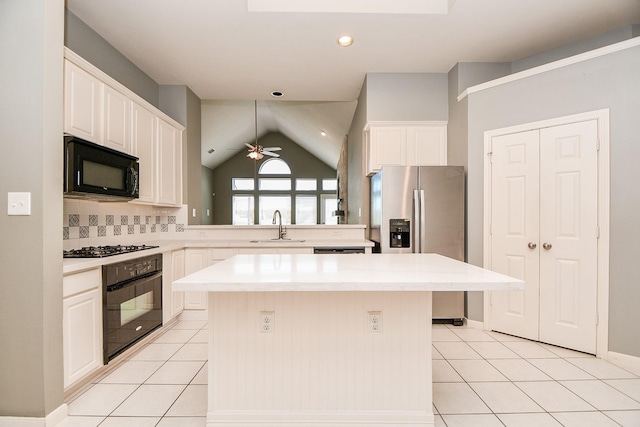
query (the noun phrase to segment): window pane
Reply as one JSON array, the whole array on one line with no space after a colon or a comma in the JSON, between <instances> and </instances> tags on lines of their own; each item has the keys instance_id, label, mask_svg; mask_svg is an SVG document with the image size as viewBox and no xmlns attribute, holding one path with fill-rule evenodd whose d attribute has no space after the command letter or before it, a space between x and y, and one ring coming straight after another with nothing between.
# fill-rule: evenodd
<instances>
[{"instance_id":1,"label":"window pane","mask_svg":"<svg viewBox=\"0 0 640 427\"><path fill-rule=\"evenodd\" d=\"M232 210L233 208L232 223L234 225L254 225L254 197L251 195L233 195L232 200Z\"/></svg>"},{"instance_id":2,"label":"window pane","mask_svg":"<svg viewBox=\"0 0 640 427\"><path fill-rule=\"evenodd\" d=\"M322 224L331 224L333 225L338 224L338 217L333 215L333 211L338 210L338 201L336 196L330 195L321 195L322 213Z\"/></svg>"},{"instance_id":3,"label":"window pane","mask_svg":"<svg viewBox=\"0 0 640 427\"><path fill-rule=\"evenodd\" d=\"M291 190L291 179L287 178L259 178L259 191L287 191Z\"/></svg>"},{"instance_id":4,"label":"window pane","mask_svg":"<svg viewBox=\"0 0 640 427\"><path fill-rule=\"evenodd\" d=\"M296 179L296 191L316 191L317 189L317 180L315 179Z\"/></svg>"},{"instance_id":5,"label":"window pane","mask_svg":"<svg viewBox=\"0 0 640 427\"><path fill-rule=\"evenodd\" d=\"M255 182L256 181L252 178L233 178L232 181L232 190L249 191L254 190Z\"/></svg>"},{"instance_id":6,"label":"window pane","mask_svg":"<svg viewBox=\"0 0 640 427\"><path fill-rule=\"evenodd\" d=\"M282 217L282 224L291 224L291 197L287 195L288 196L259 196L259 224L272 224L273 217L275 210L280 210Z\"/></svg>"},{"instance_id":7,"label":"window pane","mask_svg":"<svg viewBox=\"0 0 640 427\"><path fill-rule=\"evenodd\" d=\"M291 174L291 171L288 165L284 160L280 159L271 159L264 161L261 165L259 169L259 174Z\"/></svg>"},{"instance_id":8,"label":"window pane","mask_svg":"<svg viewBox=\"0 0 640 427\"><path fill-rule=\"evenodd\" d=\"M322 190L325 191L337 191L337 179L333 178L334 179L323 179L322 182Z\"/></svg>"},{"instance_id":9,"label":"window pane","mask_svg":"<svg viewBox=\"0 0 640 427\"><path fill-rule=\"evenodd\" d=\"M316 196L297 196L295 200L296 200L296 224L317 224L317 200Z\"/></svg>"}]
</instances>

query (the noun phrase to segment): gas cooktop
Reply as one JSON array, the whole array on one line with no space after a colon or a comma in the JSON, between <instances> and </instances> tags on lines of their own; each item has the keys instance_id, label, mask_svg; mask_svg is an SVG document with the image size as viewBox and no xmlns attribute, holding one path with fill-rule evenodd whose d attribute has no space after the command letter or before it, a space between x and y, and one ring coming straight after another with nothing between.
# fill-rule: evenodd
<instances>
[{"instance_id":1,"label":"gas cooktop","mask_svg":"<svg viewBox=\"0 0 640 427\"><path fill-rule=\"evenodd\" d=\"M63 252L63 258L99 258L122 254L156 248L159 246L141 245L116 245L114 246L95 246L85 247L78 249L74 249Z\"/></svg>"}]
</instances>

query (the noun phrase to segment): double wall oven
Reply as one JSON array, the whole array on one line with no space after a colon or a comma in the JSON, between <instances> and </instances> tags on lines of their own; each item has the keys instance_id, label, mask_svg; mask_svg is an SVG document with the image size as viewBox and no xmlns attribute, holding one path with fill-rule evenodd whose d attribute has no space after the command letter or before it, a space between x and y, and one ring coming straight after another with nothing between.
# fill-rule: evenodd
<instances>
[{"instance_id":1,"label":"double wall oven","mask_svg":"<svg viewBox=\"0 0 640 427\"><path fill-rule=\"evenodd\" d=\"M104 360L105 364L139 340L162 325L162 254L154 254L120 262L102 265L103 285L103 340ZM152 248L152 246L107 246L83 248L79 250L65 252L64 257L103 257Z\"/></svg>"}]
</instances>

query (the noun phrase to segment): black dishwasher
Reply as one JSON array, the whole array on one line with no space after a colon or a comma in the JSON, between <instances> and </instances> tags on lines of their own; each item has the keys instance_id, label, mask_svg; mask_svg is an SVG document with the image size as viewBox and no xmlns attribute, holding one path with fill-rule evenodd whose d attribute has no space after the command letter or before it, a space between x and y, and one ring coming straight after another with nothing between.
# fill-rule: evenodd
<instances>
[{"instance_id":1,"label":"black dishwasher","mask_svg":"<svg viewBox=\"0 0 640 427\"><path fill-rule=\"evenodd\" d=\"M364 254L365 250L364 247L314 247L314 254Z\"/></svg>"}]
</instances>

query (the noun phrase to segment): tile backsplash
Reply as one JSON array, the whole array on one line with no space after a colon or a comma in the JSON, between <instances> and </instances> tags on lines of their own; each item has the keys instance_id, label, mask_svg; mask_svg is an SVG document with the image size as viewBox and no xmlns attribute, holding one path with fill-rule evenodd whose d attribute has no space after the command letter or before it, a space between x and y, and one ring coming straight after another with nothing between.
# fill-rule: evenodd
<instances>
[{"instance_id":1,"label":"tile backsplash","mask_svg":"<svg viewBox=\"0 0 640 427\"><path fill-rule=\"evenodd\" d=\"M75 249L85 246L112 245L117 244L143 244L148 241L152 241L171 237L175 233L183 233L186 220L186 208L164 208L126 203L105 203L77 200L65 200L62 229L64 245L64 249Z\"/></svg>"}]
</instances>

